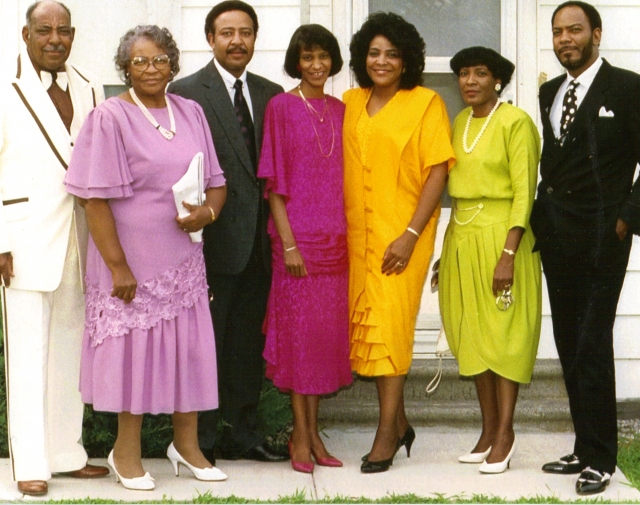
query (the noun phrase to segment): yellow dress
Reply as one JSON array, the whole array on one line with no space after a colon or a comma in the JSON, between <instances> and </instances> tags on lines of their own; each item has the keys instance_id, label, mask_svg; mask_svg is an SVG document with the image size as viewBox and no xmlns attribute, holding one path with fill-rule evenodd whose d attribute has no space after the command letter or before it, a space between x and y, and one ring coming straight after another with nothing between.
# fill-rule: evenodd
<instances>
[{"instance_id":1,"label":"yellow dress","mask_svg":"<svg viewBox=\"0 0 640 505\"><path fill-rule=\"evenodd\" d=\"M372 89L359 88L347 91L343 97L346 107L344 124L345 204L350 267L349 282L350 336L351 347L350 356L352 369L364 376L393 376L406 374L411 366L415 323L428 266L432 254L437 221L440 211L438 207L425 228L403 273L388 276L381 273L382 258L387 247L405 231L416 209L421 192L433 165L448 161L449 169L455 161L450 141L450 129L444 102L435 92L421 87L410 90L401 90L372 118L365 109Z\"/></svg>"},{"instance_id":2,"label":"yellow dress","mask_svg":"<svg viewBox=\"0 0 640 505\"><path fill-rule=\"evenodd\" d=\"M497 110L475 148L468 154L462 149L462 139L470 108L463 110L454 121L453 140L457 161L450 173L448 190L454 201L451 218L445 237L440 265L439 284L440 309L449 345L458 362L461 376L474 376L489 369L501 376L520 383L530 383L538 345L541 321L541 273L539 252L533 253L534 238L528 223L536 188L540 143L538 131L530 117L522 110L504 102ZM512 292L516 302L505 311L497 309L492 289L494 271L503 250L508 232L513 227L525 228L515 259ZM473 118L469 129L468 142L473 142L487 118Z\"/></svg>"}]
</instances>

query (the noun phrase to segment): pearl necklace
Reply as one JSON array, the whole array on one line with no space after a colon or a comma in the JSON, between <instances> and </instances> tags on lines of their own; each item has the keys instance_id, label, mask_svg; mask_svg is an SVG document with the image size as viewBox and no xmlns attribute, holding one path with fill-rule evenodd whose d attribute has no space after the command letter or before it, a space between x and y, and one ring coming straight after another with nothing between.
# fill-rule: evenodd
<instances>
[{"instance_id":1,"label":"pearl necklace","mask_svg":"<svg viewBox=\"0 0 640 505\"><path fill-rule=\"evenodd\" d=\"M328 104L327 99L325 94L324 97L324 106L323 110L321 114L308 102L301 89L299 84L298 90L301 97L306 106L318 119L322 124L324 121L324 116L328 109Z\"/></svg>"},{"instance_id":2,"label":"pearl necklace","mask_svg":"<svg viewBox=\"0 0 640 505\"><path fill-rule=\"evenodd\" d=\"M146 107L140 100L135 93L132 87L128 89L131 97L135 103L140 109L145 117L159 132L165 139L170 140L173 138L176 132L176 126L171 104L166 93L165 95L165 99L170 121L170 130L167 130L159 124Z\"/></svg>"},{"instance_id":3,"label":"pearl necklace","mask_svg":"<svg viewBox=\"0 0 640 505\"><path fill-rule=\"evenodd\" d=\"M466 124L462 139L463 147L465 153L470 154L474 149L478 143L483 134L487 128L490 121L492 117L500 105L502 103L498 100L490 112L481 129L470 147L468 145L468 134L472 118L473 118L473 108L471 108Z\"/></svg>"},{"instance_id":4,"label":"pearl necklace","mask_svg":"<svg viewBox=\"0 0 640 505\"><path fill-rule=\"evenodd\" d=\"M324 95L325 108L324 109L321 117L319 113L310 105L304 96L299 85L298 90L301 97L309 114L314 113L322 124L324 120L325 111L329 110L329 119L331 124L332 140L331 146L327 155L323 150L318 132L314 123L313 116L311 116L311 124L315 134L320 152L324 158L328 158L332 155L335 145L335 132L333 119L331 111L328 106L326 95Z\"/></svg>"}]
</instances>

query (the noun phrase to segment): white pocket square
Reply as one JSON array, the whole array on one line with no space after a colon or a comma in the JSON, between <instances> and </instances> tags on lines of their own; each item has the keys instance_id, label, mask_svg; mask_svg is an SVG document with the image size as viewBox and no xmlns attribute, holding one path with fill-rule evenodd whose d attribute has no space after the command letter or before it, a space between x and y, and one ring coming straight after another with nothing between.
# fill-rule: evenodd
<instances>
[{"instance_id":1,"label":"white pocket square","mask_svg":"<svg viewBox=\"0 0 640 505\"><path fill-rule=\"evenodd\" d=\"M599 111L599 117L614 117L614 112L606 109L605 106L602 106Z\"/></svg>"}]
</instances>

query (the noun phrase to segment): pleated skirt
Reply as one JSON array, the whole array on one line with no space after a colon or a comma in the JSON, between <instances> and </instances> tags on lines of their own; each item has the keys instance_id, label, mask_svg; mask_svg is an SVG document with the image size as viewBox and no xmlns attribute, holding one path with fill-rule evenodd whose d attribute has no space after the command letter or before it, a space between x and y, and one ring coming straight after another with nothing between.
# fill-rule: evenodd
<instances>
[{"instance_id":1,"label":"pleated skirt","mask_svg":"<svg viewBox=\"0 0 640 505\"><path fill-rule=\"evenodd\" d=\"M499 309L492 291L494 271L505 245L512 201L489 199L457 199L457 214L454 209L445 236L439 274L439 303L444 327L449 345L459 364L460 375L473 376L489 370L512 381L523 383L530 383L538 346L541 321L541 270L539 253L532 252L535 240L532 232L528 227L523 235L515 260L514 277L512 292L515 301L505 312Z\"/></svg>"}]
</instances>

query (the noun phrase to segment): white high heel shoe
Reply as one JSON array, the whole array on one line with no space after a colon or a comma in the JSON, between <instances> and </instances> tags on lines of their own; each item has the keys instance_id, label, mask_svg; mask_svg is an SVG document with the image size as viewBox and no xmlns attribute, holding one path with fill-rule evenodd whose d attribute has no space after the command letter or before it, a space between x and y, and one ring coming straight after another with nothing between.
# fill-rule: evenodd
<instances>
[{"instance_id":1,"label":"white high heel shoe","mask_svg":"<svg viewBox=\"0 0 640 505\"><path fill-rule=\"evenodd\" d=\"M118 472L115 465L113 457L113 450L109 453L107 461L109 465L113 470L116 476L116 480L120 482L126 489L135 490L144 490L146 491L155 489L155 481L147 471L144 476L132 478L123 478Z\"/></svg>"},{"instance_id":2,"label":"white high heel shoe","mask_svg":"<svg viewBox=\"0 0 640 505\"><path fill-rule=\"evenodd\" d=\"M488 456L491 450L491 445L485 452L475 453L469 453L462 455L458 457L458 461L461 463L479 464L484 462Z\"/></svg>"},{"instance_id":3,"label":"white high heel shoe","mask_svg":"<svg viewBox=\"0 0 640 505\"><path fill-rule=\"evenodd\" d=\"M515 453L516 447L516 443L515 438L510 451L507 456L503 461L494 463L487 463L486 460L480 465L479 470L480 473L491 474L497 474L505 472L510 465L510 461Z\"/></svg>"},{"instance_id":4,"label":"white high heel shoe","mask_svg":"<svg viewBox=\"0 0 640 505\"><path fill-rule=\"evenodd\" d=\"M199 481L223 481L227 479L227 475L216 467L204 468L199 468L192 465L185 460L178 452L175 448L172 441L167 450L167 456L173 467L177 477L179 474L179 469L181 464L187 467Z\"/></svg>"}]
</instances>

